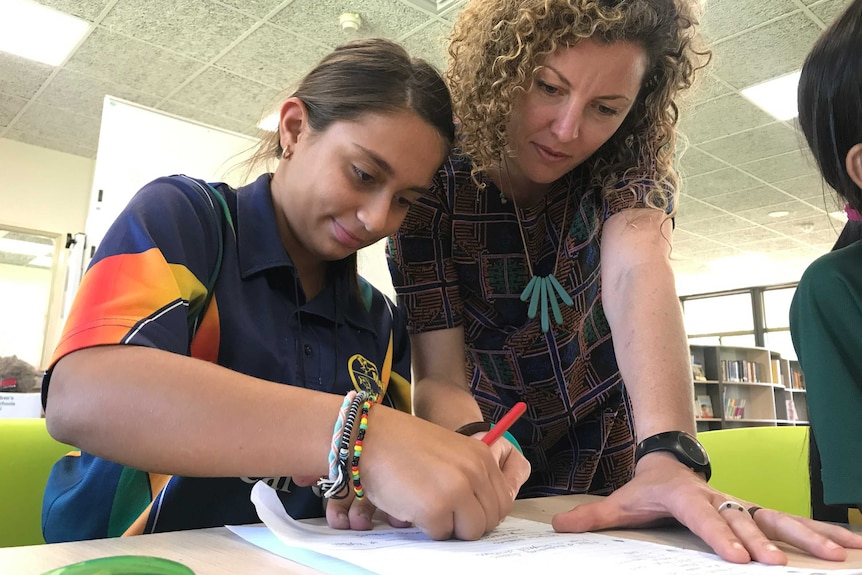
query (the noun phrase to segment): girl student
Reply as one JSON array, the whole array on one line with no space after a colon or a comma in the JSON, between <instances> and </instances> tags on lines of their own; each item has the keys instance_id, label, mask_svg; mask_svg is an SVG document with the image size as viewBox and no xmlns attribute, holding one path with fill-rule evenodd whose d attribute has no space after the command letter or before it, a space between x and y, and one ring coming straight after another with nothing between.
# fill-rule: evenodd
<instances>
[{"instance_id":1,"label":"girl student","mask_svg":"<svg viewBox=\"0 0 862 575\"><path fill-rule=\"evenodd\" d=\"M385 297L356 276L356 252L395 231L447 155L454 133L448 90L436 70L386 40L359 40L341 46L320 61L281 107L278 132L262 142L258 156L278 160L275 169L238 190L177 175L157 179L138 192L107 233L84 277L42 388L48 428L54 438L81 448L55 464L45 492L43 534L51 542L258 522L249 494L255 479L266 477L294 518L322 516L325 506L312 485L321 477L321 490L376 505L396 524L412 522L432 537L474 539L496 526L509 511L529 465L503 441L494 449L393 408L410 409L394 392L409 380L410 356L403 315ZM370 529L370 515L356 504L347 510L333 506L327 518L334 528Z\"/></svg>"}]
</instances>

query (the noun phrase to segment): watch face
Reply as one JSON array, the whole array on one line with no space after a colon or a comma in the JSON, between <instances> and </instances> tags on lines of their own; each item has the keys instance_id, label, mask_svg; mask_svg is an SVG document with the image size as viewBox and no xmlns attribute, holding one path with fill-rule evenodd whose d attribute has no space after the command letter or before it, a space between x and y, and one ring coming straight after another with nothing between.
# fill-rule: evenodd
<instances>
[{"instance_id":1,"label":"watch face","mask_svg":"<svg viewBox=\"0 0 862 575\"><path fill-rule=\"evenodd\" d=\"M690 458L698 464L705 465L709 462L708 456L702 445L689 435L685 433L680 433L679 438L679 445Z\"/></svg>"}]
</instances>

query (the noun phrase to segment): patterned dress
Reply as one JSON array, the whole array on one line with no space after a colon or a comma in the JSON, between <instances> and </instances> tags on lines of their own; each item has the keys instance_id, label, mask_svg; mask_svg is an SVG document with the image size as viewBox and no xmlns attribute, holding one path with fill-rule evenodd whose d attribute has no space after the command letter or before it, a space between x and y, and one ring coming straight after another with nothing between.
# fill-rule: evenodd
<instances>
[{"instance_id":1,"label":"patterned dress","mask_svg":"<svg viewBox=\"0 0 862 575\"><path fill-rule=\"evenodd\" d=\"M631 408L617 364L610 330L601 302L600 241L603 223L613 214L625 208L643 206L643 201L629 189L603 201L600 190L588 184L587 169L578 168L560 180L539 204L517 210L511 201L501 202L499 190L487 177L483 191L471 180L469 160L453 155L437 174L430 193L412 207L399 232L389 242L389 256L394 285L407 312L409 332L416 333L463 326L465 332L467 380L486 420L496 421L517 401L525 401L529 409L511 429L532 465L532 475L521 489L520 498L575 493L608 494L630 481L634 466L634 446ZM572 308L561 305L564 322L542 333L539 318L530 319L520 296L529 279L527 256L537 276L552 273L559 253L556 276L575 302ZM525 232L527 255L518 226L519 215Z\"/></svg>"}]
</instances>

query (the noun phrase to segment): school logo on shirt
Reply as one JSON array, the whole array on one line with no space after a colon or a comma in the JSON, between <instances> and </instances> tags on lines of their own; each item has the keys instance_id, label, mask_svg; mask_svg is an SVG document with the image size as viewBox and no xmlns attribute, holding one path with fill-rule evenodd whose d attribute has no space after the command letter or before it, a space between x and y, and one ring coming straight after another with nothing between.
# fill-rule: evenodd
<instances>
[{"instance_id":1,"label":"school logo on shirt","mask_svg":"<svg viewBox=\"0 0 862 575\"><path fill-rule=\"evenodd\" d=\"M355 354L348 360L348 368L354 387L357 392L364 391L370 393L377 393L380 386L380 378L378 370L375 364L360 354Z\"/></svg>"}]
</instances>

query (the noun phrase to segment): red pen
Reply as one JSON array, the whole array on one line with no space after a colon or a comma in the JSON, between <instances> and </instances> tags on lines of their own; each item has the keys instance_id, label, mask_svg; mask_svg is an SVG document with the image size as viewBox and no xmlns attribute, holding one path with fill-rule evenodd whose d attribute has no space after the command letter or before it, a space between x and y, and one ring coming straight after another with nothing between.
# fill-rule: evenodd
<instances>
[{"instance_id":1,"label":"red pen","mask_svg":"<svg viewBox=\"0 0 862 575\"><path fill-rule=\"evenodd\" d=\"M526 410L526 404L523 402L517 402L491 429L481 440L481 441L490 446L506 432L512 425Z\"/></svg>"}]
</instances>

